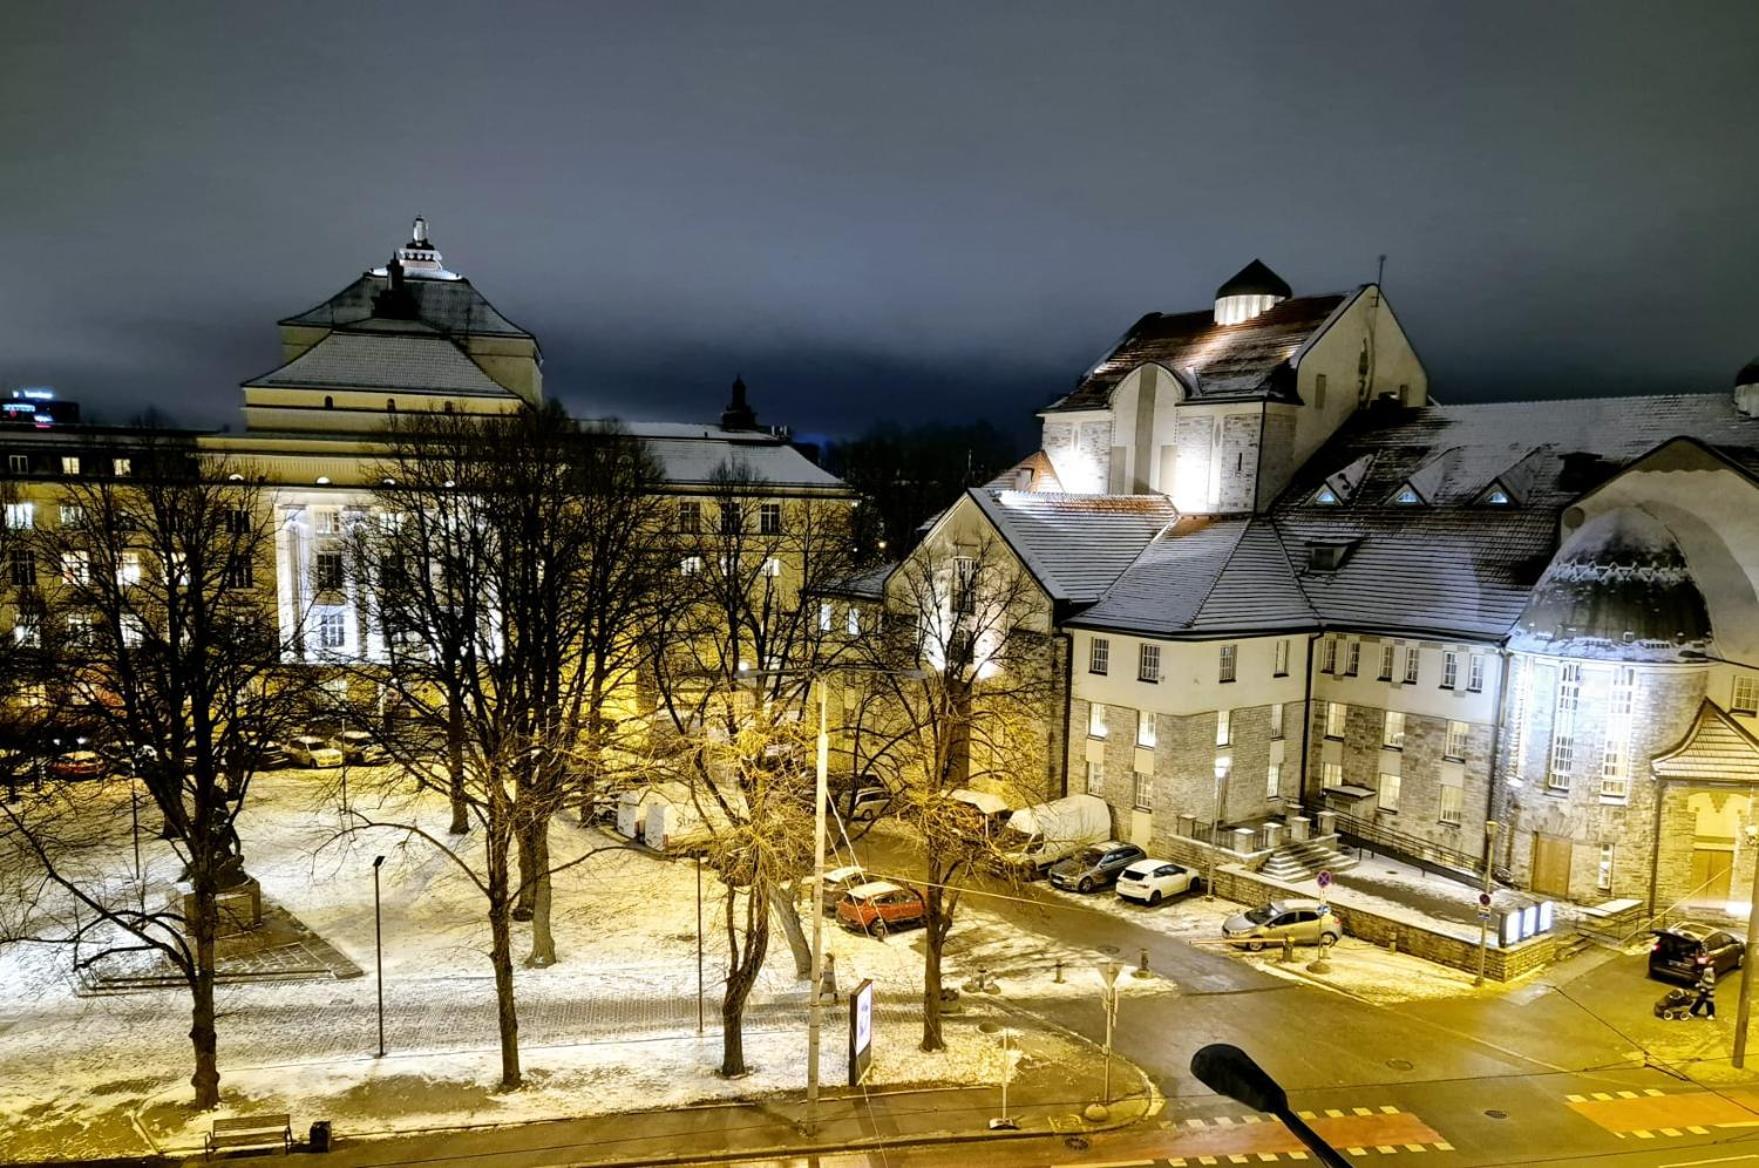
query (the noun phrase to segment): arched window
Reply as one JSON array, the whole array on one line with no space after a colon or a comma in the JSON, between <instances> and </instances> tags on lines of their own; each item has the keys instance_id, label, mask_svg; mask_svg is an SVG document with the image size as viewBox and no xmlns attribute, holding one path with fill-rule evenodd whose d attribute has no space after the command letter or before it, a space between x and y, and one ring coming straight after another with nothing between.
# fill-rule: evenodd
<instances>
[{"instance_id":1,"label":"arched window","mask_svg":"<svg viewBox=\"0 0 1759 1168\"><path fill-rule=\"evenodd\" d=\"M396 403L394 398L386 398L386 409L388 413L396 413Z\"/></svg>"},{"instance_id":2,"label":"arched window","mask_svg":"<svg viewBox=\"0 0 1759 1168\"><path fill-rule=\"evenodd\" d=\"M443 403L443 413L450 414L454 412L454 403L448 400Z\"/></svg>"},{"instance_id":3,"label":"arched window","mask_svg":"<svg viewBox=\"0 0 1759 1168\"><path fill-rule=\"evenodd\" d=\"M326 395L324 399L324 409L334 409L334 400L333 396Z\"/></svg>"}]
</instances>

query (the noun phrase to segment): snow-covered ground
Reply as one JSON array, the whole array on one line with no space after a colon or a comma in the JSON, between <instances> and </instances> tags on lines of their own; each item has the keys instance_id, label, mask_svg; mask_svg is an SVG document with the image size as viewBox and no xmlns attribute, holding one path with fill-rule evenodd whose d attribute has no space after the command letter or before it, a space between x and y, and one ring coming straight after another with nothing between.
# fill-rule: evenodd
<instances>
[{"instance_id":1,"label":"snow-covered ground","mask_svg":"<svg viewBox=\"0 0 1759 1168\"><path fill-rule=\"evenodd\" d=\"M553 832L554 861L580 860L556 878L555 930L561 961L547 969L519 969L515 980L528 1089L510 1097L492 1092L498 1074L491 974L480 893L471 877L482 841L467 836L455 858L403 829L387 826L344 831L332 781L290 771L258 779L240 825L249 868L276 901L368 972L356 980L227 985L219 990L222 1089L229 1109L289 1111L297 1124L322 1116L353 1132L580 1115L798 1088L804 1084L804 992L782 931L776 928L747 1023L748 1078L721 1080L718 1005L726 944L722 889L710 871L702 874L701 930L706 998L706 1036L696 1036L698 912L696 865L623 848L597 829L559 822ZM96 997L76 996L65 949L17 944L0 948L0 1141L12 1156L126 1154L197 1144L210 1118L188 1112L188 995L175 989ZM929 1056L916 1051L922 936L908 931L883 942L846 933L827 922L825 936L844 990L866 977L875 981L880 1012L874 1083L993 1082L996 1044L968 1016L947 1026L949 1051ZM1056 956L1091 964L1092 955L1027 941L992 912L972 903L948 946L947 983L957 986L983 965L1008 989L1050 986ZM356 773L349 792L358 816L418 827L447 842L445 806L437 799L382 798ZM377 1060L372 859L380 853L388 1058ZM149 841L150 897L167 897L175 864L162 844ZM841 1006L827 1016L826 1079L841 1077ZM515 926L519 958L524 956L525 928ZM1076 978L1068 992L1093 992Z\"/></svg>"}]
</instances>

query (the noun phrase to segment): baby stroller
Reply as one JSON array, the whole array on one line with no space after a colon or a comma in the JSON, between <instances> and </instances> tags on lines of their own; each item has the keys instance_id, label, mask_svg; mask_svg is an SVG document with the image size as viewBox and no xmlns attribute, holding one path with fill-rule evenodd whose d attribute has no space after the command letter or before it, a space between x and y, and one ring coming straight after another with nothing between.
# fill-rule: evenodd
<instances>
[{"instance_id":1,"label":"baby stroller","mask_svg":"<svg viewBox=\"0 0 1759 1168\"><path fill-rule=\"evenodd\" d=\"M1653 1011L1656 1017L1665 1020L1683 1020L1688 1016L1688 1012L1695 995L1692 991L1681 988L1671 988L1654 1004Z\"/></svg>"}]
</instances>

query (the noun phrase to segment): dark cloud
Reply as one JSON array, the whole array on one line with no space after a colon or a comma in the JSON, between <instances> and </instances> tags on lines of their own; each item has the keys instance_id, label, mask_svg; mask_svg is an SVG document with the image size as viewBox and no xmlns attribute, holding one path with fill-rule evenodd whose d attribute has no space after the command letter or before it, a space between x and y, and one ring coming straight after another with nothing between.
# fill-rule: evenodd
<instances>
[{"instance_id":1,"label":"dark cloud","mask_svg":"<svg viewBox=\"0 0 1759 1168\"><path fill-rule=\"evenodd\" d=\"M398 243L412 213L426 213L449 262L546 343L548 385L580 410L712 417L734 372L744 371L765 420L832 432L886 416L989 417L1017 432L1139 313L1201 306L1217 283L1257 254L1304 292L1367 280L1386 252L1388 292L1448 401L1721 387L1759 346L1751 278L1759 259L1750 206L1759 177L1750 50L1759 40L1759 5L1727 4L1039 4L954 4L175 5L23 6L9 12L0 63L0 383L48 382L117 416L154 400L195 422L233 421L237 382L275 363L274 320L322 299Z\"/></svg>"}]
</instances>

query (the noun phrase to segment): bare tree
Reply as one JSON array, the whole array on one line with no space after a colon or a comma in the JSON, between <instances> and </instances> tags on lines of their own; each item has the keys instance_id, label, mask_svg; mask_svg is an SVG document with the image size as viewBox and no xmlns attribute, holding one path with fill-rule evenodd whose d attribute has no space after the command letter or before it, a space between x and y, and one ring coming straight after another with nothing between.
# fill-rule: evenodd
<instances>
[{"instance_id":1,"label":"bare tree","mask_svg":"<svg viewBox=\"0 0 1759 1168\"><path fill-rule=\"evenodd\" d=\"M1017 875L1004 863L987 818L964 795L973 786L1017 803L1042 801L1049 727L1054 725L1056 690L1053 648L1042 593L1004 545L988 536L951 549L925 546L893 572L888 582L887 619L884 633L855 641L872 672L862 704L865 726L857 769L883 771L896 787L895 814L920 832L926 923L922 1050L944 1050L941 1021L942 966L945 944L967 884L981 877L1012 879Z\"/></svg>"},{"instance_id":2,"label":"bare tree","mask_svg":"<svg viewBox=\"0 0 1759 1168\"><path fill-rule=\"evenodd\" d=\"M654 625L653 677L660 720L670 731L664 770L689 787L704 852L723 883L729 960L722 1006L724 1076L745 1074L742 1015L767 954L773 914L796 912L791 890L812 862L811 767L816 718L809 708L815 678L831 666L836 644L821 625L810 594L847 574L851 565L848 506L843 499L782 499L741 462L720 467L703 498L681 502L670 602Z\"/></svg>"},{"instance_id":3,"label":"bare tree","mask_svg":"<svg viewBox=\"0 0 1759 1168\"><path fill-rule=\"evenodd\" d=\"M378 819L355 808L355 824L398 827L439 847L468 875L485 898L498 1005L504 1089L521 1083L511 930L523 902L533 926L528 966L545 966L557 960L550 923L552 876L604 849L593 849L560 865L551 860L549 834L555 815L603 775L605 710L632 667L637 631L600 622L639 620L657 551L646 528L653 506L642 499L658 475L643 445L612 427L581 427L552 407L496 416L437 414L402 419L392 431L372 514L352 524L350 557L378 642L357 669L389 695L393 716L383 736L402 782L446 792L457 829L460 809L483 833L481 861L414 822ZM444 742L444 767L435 766L433 745Z\"/></svg>"},{"instance_id":4,"label":"bare tree","mask_svg":"<svg viewBox=\"0 0 1759 1168\"><path fill-rule=\"evenodd\" d=\"M57 939L97 947L86 963L123 948L159 954L185 982L191 994L194 1104L207 1109L220 1100L214 990L221 895L246 882L236 822L265 744L293 724L308 704L301 677L282 669L286 650L273 598L274 520L265 493L244 467L200 457L187 443L155 437L117 457L114 477L70 483L63 490L53 522L34 523L29 542L38 575L19 612L16 639L54 664L48 704L90 734L107 755L113 782L142 782L183 865L184 896L168 906L149 903L142 888L120 896L114 870L127 851L92 847L100 799L51 784L38 798L5 806L12 854L27 857L76 909L75 924Z\"/></svg>"}]
</instances>

